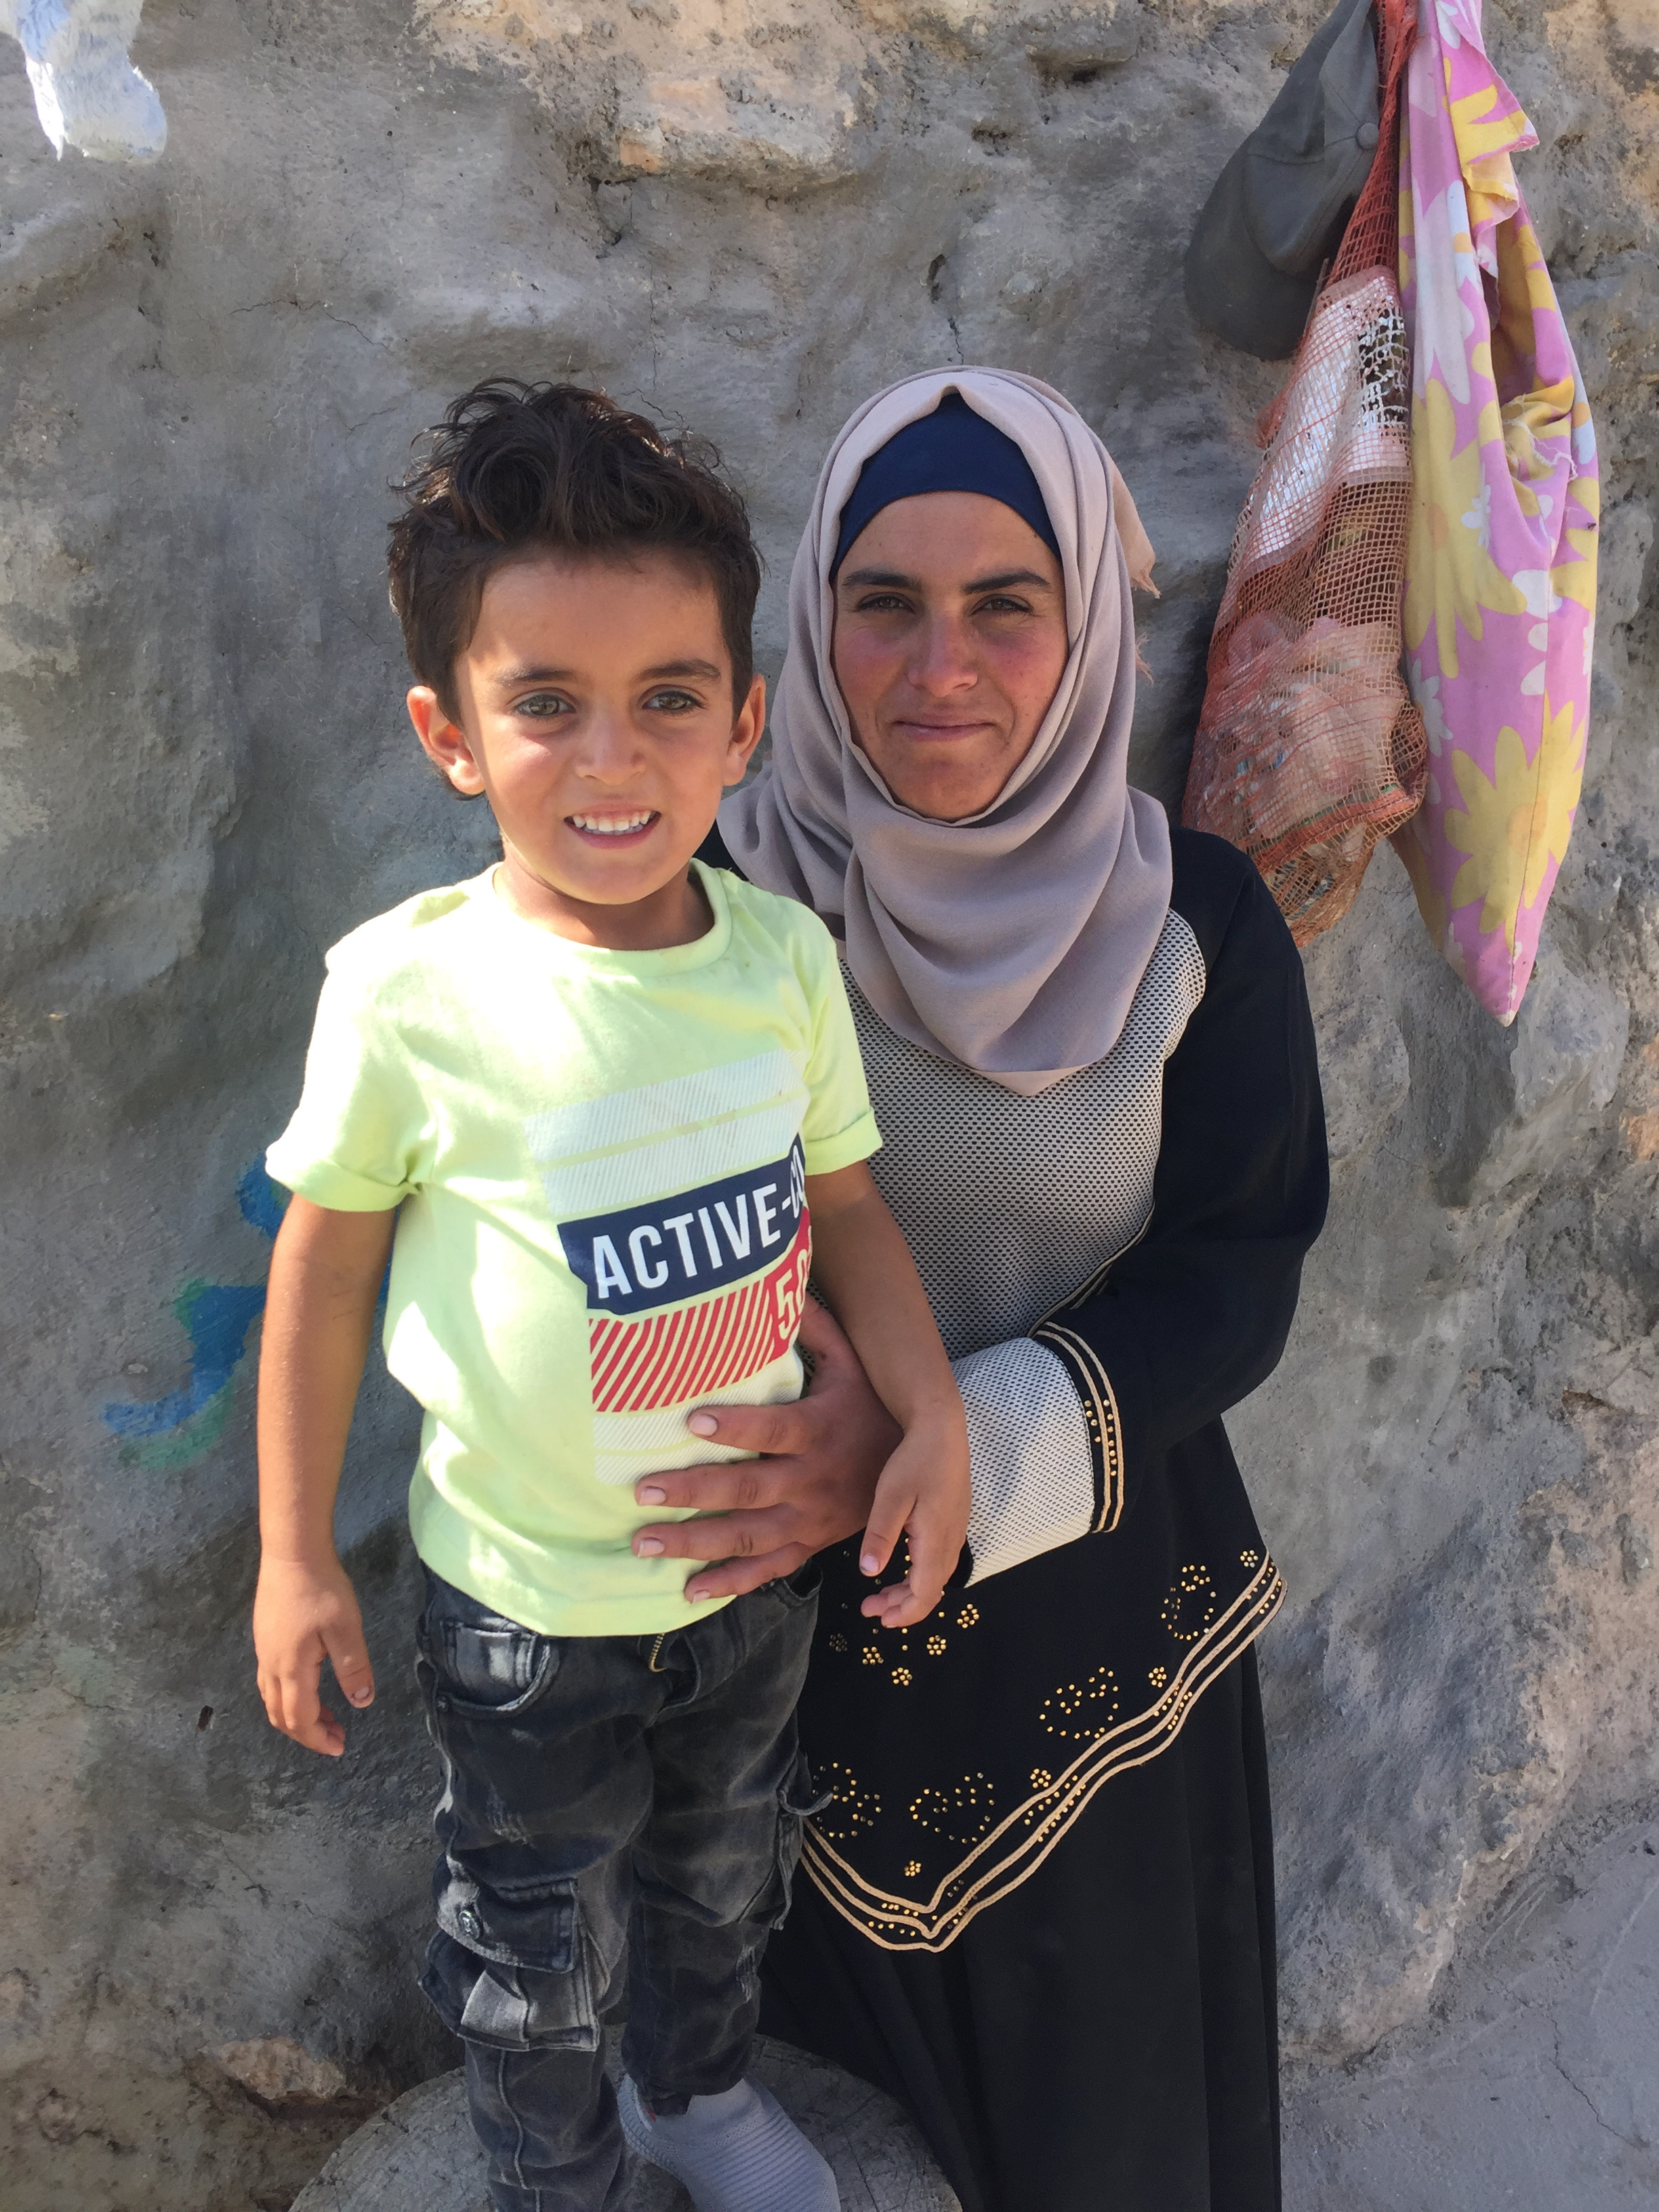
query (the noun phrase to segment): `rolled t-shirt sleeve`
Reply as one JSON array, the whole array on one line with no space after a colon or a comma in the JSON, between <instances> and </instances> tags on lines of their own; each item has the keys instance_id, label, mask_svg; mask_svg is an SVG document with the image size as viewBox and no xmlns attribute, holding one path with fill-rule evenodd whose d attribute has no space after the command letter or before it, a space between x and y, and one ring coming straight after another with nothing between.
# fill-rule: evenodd
<instances>
[{"instance_id":1,"label":"rolled t-shirt sleeve","mask_svg":"<svg viewBox=\"0 0 1659 2212\"><path fill-rule=\"evenodd\" d=\"M307 1053L302 1094L289 1126L266 1154L267 1170L275 1181L322 1207L343 1212L390 1211L419 1182L428 1132L428 1111L395 1030L375 1002L369 979L331 959Z\"/></svg>"},{"instance_id":2,"label":"rolled t-shirt sleeve","mask_svg":"<svg viewBox=\"0 0 1659 2212\"><path fill-rule=\"evenodd\" d=\"M802 962L802 977L812 1009L812 1044L805 1078L810 1097L802 1127L805 1173L810 1176L831 1173L870 1157L882 1142L869 1102L860 1052L833 940L822 924L801 908L801 920L811 924Z\"/></svg>"}]
</instances>

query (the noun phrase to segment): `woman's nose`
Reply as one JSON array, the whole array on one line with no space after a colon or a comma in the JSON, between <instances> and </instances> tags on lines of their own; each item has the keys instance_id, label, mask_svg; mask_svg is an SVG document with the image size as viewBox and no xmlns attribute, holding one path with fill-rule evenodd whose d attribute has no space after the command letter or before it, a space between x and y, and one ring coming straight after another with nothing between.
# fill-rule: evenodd
<instances>
[{"instance_id":1,"label":"woman's nose","mask_svg":"<svg viewBox=\"0 0 1659 2212\"><path fill-rule=\"evenodd\" d=\"M936 696L967 689L977 681L978 673L963 624L953 618L940 616L927 621L919 635L908 672L916 688Z\"/></svg>"}]
</instances>

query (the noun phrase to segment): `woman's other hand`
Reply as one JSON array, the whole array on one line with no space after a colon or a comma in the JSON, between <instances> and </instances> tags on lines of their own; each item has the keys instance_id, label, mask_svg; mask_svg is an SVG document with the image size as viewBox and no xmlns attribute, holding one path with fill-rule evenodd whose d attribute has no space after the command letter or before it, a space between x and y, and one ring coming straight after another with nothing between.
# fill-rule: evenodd
<instances>
[{"instance_id":1,"label":"woman's other hand","mask_svg":"<svg viewBox=\"0 0 1659 2212\"><path fill-rule=\"evenodd\" d=\"M799 1343L813 1356L814 1370L808 1392L797 1402L768 1406L700 1408L688 1424L695 1432L764 1456L759 1460L696 1466L641 1478L634 1492L640 1505L688 1508L719 1519L652 1524L639 1529L632 1543L636 1556L668 1556L714 1563L691 1576L685 1592L689 1601L739 1595L797 1571L813 1554L860 1531L866 1524L878 1480L902 1431L869 1384L848 1340L829 1312L809 1297L802 1319Z\"/></svg>"}]
</instances>

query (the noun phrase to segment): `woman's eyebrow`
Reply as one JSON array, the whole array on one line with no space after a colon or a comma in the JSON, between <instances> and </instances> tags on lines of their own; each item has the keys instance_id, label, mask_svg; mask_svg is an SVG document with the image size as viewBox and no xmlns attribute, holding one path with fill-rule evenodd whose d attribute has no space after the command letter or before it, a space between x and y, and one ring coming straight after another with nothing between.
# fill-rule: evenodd
<instances>
[{"instance_id":1,"label":"woman's eyebrow","mask_svg":"<svg viewBox=\"0 0 1659 2212\"><path fill-rule=\"evenodd\" d=\"M958 587L965 597L1018 585L1053 589L1052 580L1038 572L1019 568L966 581ZM843 571L838 581L856 587L894 588L917 591L923 589L921 580L898 572L872 568Z\"/></svg>"},{"instance_id":2,"label":"woman's eyebrow","mask_svg":"<svg viewBox=\"0 0 1659 2212\"><path fill-rule=\"evenodd\" d=\"M860 587L869 586L915 590L921 589L920 580L898 572L873 568L862 568L842 573L837 580L842 584Z\"/></svg>"},{"instance_id":3,"label":"woman's eyebrow","mask_svg":"<svg viewBox=\"0 0 1659 2212\"><path fill-rule=\"evenodd\" d=\"M1016 585L1048 589L1053 589L1051 580L1036 572L1027 569L1015 569L991 575L965 583L960 587L963 594L968 596L1008 588Z\"/></svg>"}]
</instances>

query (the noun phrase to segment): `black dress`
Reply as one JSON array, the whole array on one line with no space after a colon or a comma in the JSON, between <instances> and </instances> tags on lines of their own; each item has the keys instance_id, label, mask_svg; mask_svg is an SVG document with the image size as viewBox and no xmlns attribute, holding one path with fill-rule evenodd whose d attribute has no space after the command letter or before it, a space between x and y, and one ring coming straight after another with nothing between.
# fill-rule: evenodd
<instances>
[{"instance_id":1,"label":"black dress","mask_svg":"<svg viewBox=\"0 0 1659 2212\"><path fill-rule=\"evenodd\" d=\"M1275 2212L1279 2202L1271 1819L1252 1642L1283 1598L1219 1418L1273 1370L1295 1310L1302 1259L1322 1224L1328 1183L1315 1047L1298 955L1255 867L1219 839L1176 830L1170 913L1119 1043L1105 1061L1029 1100L894 1037L851 987L883 1147L870 1164L915 1254L968 1406L975 1492L968 1559L938 1613L910 1631L872 1632L851 1544L830 1553L801 1731L817 1781L836 1794L809 1833L791 1917L767 1954L763 2027L890 2090L912 2112L969 2212Z\"/></svg>"}]
</instances>

